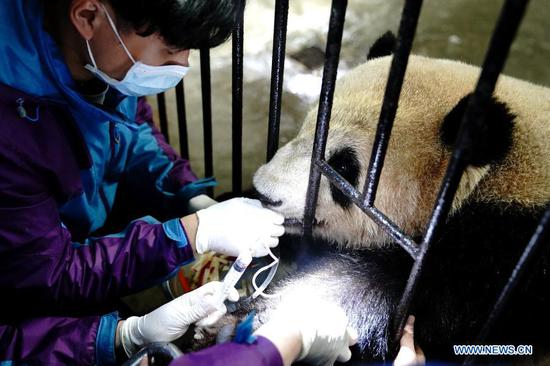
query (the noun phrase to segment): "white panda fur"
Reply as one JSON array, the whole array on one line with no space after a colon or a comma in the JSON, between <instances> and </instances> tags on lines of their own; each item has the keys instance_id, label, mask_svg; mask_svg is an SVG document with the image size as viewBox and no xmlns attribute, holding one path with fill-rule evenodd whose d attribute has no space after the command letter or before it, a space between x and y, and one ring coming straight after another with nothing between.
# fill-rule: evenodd
<instances>
[{"instance_id":1,"label":"white panda fur","mask_svg":"<svg viewBox=\"0 0 550 366\"><path fill-rule=\"evenodd\" d=\"M461 361L452 355L451 345L473 342L550 200L550 89L506 76L500 76L493 103L499 103L500 118L508 119L510 144L492 159L468 167L460 184L450 217L427 261L411 311L416 315L415 339L431 361L441 359ZM316 241L307 245L293 236L286 237L280 245L282 261L297 263L298 270L271 287L271 291L284 293L279 299L245 302L227 321L233 321L253 309L258 313L258 324L265 322L279 301L292 301L296 297L314 309L317 299L330 299L342 306L359 334L359 346L353 356L360 360L380 360L391 356L395 349L390 348L394 314L412 265L412 260L364 214L353 205L345 207L336 202L327 180L322 178L316 217L319 224L315 227ZM479 68L459 62L411 55L380 183L375 205L413 238L419 239L423 233L451 153L451 147L442 140L443 121L450 119L463 97L472 92L480 72ZM337 82L326 155L327 160L343 148L354 149L360 169L355 183L362 190L391 61L390 57L381 57L361 65ZM286 218L300 220L303 214L317 111L315 106L307 117L297 137L279 150L271 162L261 167L254 176L254 186L265 205L284 214ZM548 346L547 331L550 327L550 249L547 245L538 256L539 262L515 294L492 335L495 344L535 344L535 357L542 357L537 341ZM506 136L491 140L501 121L496 121L485 135L483 144L494 150L507 141Z\"/></svg>"}]
</instances>

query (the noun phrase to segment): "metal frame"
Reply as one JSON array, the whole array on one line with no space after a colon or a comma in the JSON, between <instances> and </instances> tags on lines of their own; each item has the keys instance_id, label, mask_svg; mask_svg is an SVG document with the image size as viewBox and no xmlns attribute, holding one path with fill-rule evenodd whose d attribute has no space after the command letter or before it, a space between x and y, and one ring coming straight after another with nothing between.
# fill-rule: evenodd
<instances>
[{"instance_id":1,"label":"metal frame","mask_svg":"<svg viewBox=\"0 0 550 366\"><path fill-rule=\"evenodd\" d=\"M489 45L477 84L467 106L450 162L434 205L433 211L421 242L417 243L403 232L392 220L374 206L375 198L396 113L401 90L422 5L422 0L405 0L395 48L363 192L359 191L337 173L324 159L329 127L347 5L349 0L332 0L322 83L304 216L303 234L305 239L311 238L321 177L324 176L376 223L415 260L395 316L394 331L394 344L398 342L424 266L426 256L435 242L448 215L460 180L470 158L473 140L484 119L485 109L493 92L526 9L529 0L506 0L503 6ZM267 162L272 158L278 147L285 59L286 34L289 0L276 0L275 9L271 82L267 151ZM240 10L233 36L233 190L237 194L242 191L242 148L243 22L244 0L236 0ZM550 216L550 208L545 214L532 238L525 249L477 339L479 345L486 339L515 288L533 261L535 254L548 236ZM201 66L204 125L206 176L213 175L212 152L212 128L209 56L208 50L201 50ZM187 137L184 107L179 106L184 103L183 84L178 86L178 115L182 155L188 158L188 150L184 150ZM167 133L167 121L163 95L158 96L161 129ZM465 359L466 364L473 363L474 357Z\"/></svg>"}]
</instances>

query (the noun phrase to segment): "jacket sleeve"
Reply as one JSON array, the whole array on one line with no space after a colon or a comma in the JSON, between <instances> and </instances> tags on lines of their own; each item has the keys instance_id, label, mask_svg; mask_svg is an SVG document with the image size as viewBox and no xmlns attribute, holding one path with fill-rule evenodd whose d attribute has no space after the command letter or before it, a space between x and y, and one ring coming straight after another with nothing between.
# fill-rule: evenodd
<instances>
[{"instance_id":1,"label":"jacket sleeve","mask_svg":"<svg viewBox=\"0 0 550 366\"><path fill-rule=\"evenodd\" d=\"M283 362L279 352L272 342L263 337L258 337L257 341L252 344L238 344L233 342L220 344L197 352L187 354L171 362L169 366L238 366L243 365L266 366L283 366Z\"/></svg>"},{"instance_id":2,"label":"jacket sleeve","mask_svg":"<svg viewBox=\"0 0 550 366\"><path fill-rule=\"evenodd\" d=\"M30 206L0 209L0 288L11 297L11 303L16 307L34 300L51 309L89 309L94 310L95 306L105 305L109 301L159 282L171 275L180 267L193 259L193 253L179 219L174 219L161 224L150 218L142 218L131 223L125 231L109 236L90 238L81 243L73 242L70 234L59 219L56 201L50 198Z\"/></svg>"},{"instance_id":3,"label":"jacket sleeve","mask_svg":"<svg viewBox=\"0 0 550 366\"><path fill-rule=\"evenodd\" d=\"M75 309L97 311L99 305L104 305L110 300L115 301L121 296L159 282L193 259L193 252L180 220L175 218L162 223L147 217L134 221L123 231L113 235L89 238L76 243L60 218L58 198L65 185L54 182L67 174L63 169L69 165L71 160L59 162L42 154L49 164L59 164L59 168L47 170L43 165L37 167L37 160L22 155L19 144L11 147L6 143L0 145L0 239L0 292L7 301L3 303L3 307L9 307L21 313L21 306L31 314L52 314L51 310L62 310L64 314ZM37 302L42 306L35 306Z\"/></svg>"},{"instance_id":4,"label":"jacket sleeve","mask_svg":"<svg viewBox=\"0 0 550 366\"><path fill-rule=\"evenodd\" d=\"M151 187L165 199L170 200L174 199L180 202L185 202L197 195L204 193L206 188L216 184L213 178L198 180L191 168L189 161L184 159L167 143L165 138L153 123L152 110L145 98L138 98L137 104L136 120L139 126L133 137L129 151L126 174L130 183L139 184L140 188L138 191L142 193Z\"/></svg>"},{"instance_id":5,"label":"jacket sleeve","mask_svg":"<svg viewBox=\"0 0 550 366\"><path fill-rule=\"evenodd\" d=\"M8 325L0 324L0 365L22 364L45 365L115 365L114 340L118 317L115 312L101 317L95 316L80 318L51 317L26 320L14 325Z\"/></svg>"}]
</instances>

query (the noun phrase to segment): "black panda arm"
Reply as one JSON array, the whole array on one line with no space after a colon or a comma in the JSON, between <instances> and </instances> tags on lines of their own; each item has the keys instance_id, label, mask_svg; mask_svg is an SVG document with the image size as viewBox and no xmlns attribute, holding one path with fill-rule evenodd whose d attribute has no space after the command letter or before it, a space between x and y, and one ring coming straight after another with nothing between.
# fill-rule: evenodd
<instances>
[{"instance_id":1,"label":"black panda arm","mask_svg":"<svg viewBox=\"0 0 550 366\"><path fill-rule=\"evenodd\" d=\"M417 299L414 310L417 318L415 329L416 340L423 348L428 358L453 359L452 344L473 344L492 307L535 229L543 209L528 210L515 207L501 207L485 203L468 203L459 212L450 218L439 241L435 243L419 285ZM535 344L545 339L550 320L547 314L550 304L547 296L542 296L550 289L549 268L549 250L548 245L540 255L540 262L513 296L503 317L493 331L490 340L492 344Z\"/></svg>"}]
</instances>

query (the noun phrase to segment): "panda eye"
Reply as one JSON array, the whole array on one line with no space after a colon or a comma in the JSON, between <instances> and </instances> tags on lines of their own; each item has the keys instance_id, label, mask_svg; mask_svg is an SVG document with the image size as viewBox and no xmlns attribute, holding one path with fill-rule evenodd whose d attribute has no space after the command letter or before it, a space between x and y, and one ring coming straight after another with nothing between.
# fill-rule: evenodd
<instances>
[{"instance_id":1,"label":"panda eye","mask_svg":"<svg viewBox=\"0 0 550 366\"><path fill-rule=\"evenodd\" d=\"M337 151L329 158L328 163L335 170L354 187L357 187L360 169L360 163L354 150L350 147L346 147ZM351 201L331 183L331 193L334 200L343 207L346 208L350 207Z\"/></svg>"},{"instance_id":2,"label":"panda eye","mask_svg":"<svg viewBox=\"0 0 550 366\"><path fill-rule=\"evenodd\" d=\"M327 162L332 167L350 183L355 185L356 183L357 176L359 172L359 163L355 153L352 148L347 147L334 153Z\"/></svg>"},{"instance_id":3,"label":"panda eye","mask_svg":"<svg viewBox=\"0 0 550 366\"><path fill-rule=\"evenodd\" d=\"M342 163L342 165L341 163L338 167L334 168L342 175L346 172L347 172L348 168L348 166Z\"/></svg>"}]
</instances>

